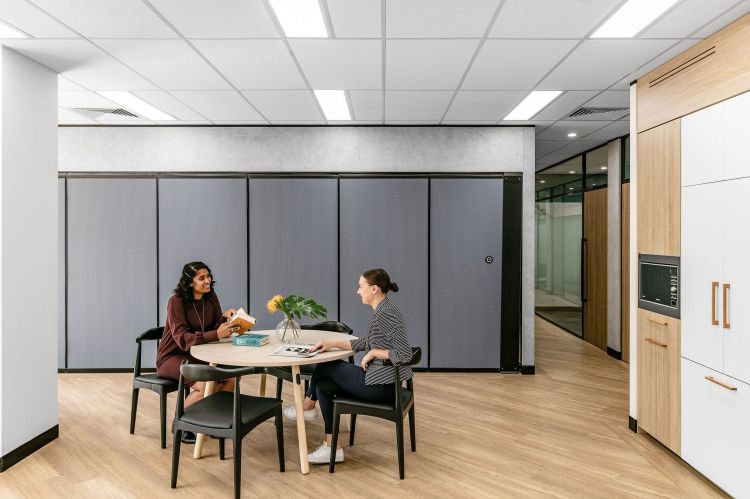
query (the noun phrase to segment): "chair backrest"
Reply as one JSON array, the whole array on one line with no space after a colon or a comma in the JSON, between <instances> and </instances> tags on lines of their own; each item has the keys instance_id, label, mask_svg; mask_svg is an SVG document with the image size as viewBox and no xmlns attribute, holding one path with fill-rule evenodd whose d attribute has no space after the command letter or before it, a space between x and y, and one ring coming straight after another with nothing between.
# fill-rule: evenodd
<instances>
[{"instance_id":1,"label":"chair backrest","mask_svg":"<svg viewBox=\"0 0 750 499\"><path fill-rule=\"evenodd\" d=\"M306 325L302 325L301 329L319 330L352 334L353 330L347 325L343 323L336 321L326 321L318 323Z\"/></svg>"},{"instance_id":2,"label":"chair backrest","mask_svg":"<svg viewBox=\"0 0 750 499\"><path fill-rule=\"evenodd\" d=\"M137 349L134 371L134 378L141 375L142 341L158 341L162 338L164 331L164 327L154 327L140 334L136 339Z\"/></svg>"},{"instance_id":3,"label":"chair backrest","mask_svg":"<svg viewBox=\"0 0 750 499\"><path fill-rule=\"evenodd\" d=\"M254 367L243 367L230 369L202 364L191 364L185 363L180 366L180 371L183 376L194 381L216 381L222 379L227 379L257 373Z\"/></svg>"},{"instance_id":4,"label":"chair backrest","mask_svg":"<svg viewBox=\"0 0 750 499\"><path fill-rule=\"evenodd\" d=\"M422 350L421 352L421 347L412 347L412 356L410 361L407 365L414 365L418 364L421 360ZM387 365L391 366L395 365L388 359L383 361L383 365Z\"/></svg>"},{"instance_id":5,"label":"chair backrest","mask_svg":"<svg viewBox=\"0 0 750 499\"><path fill-rule=\"evenodd\" d=\"M395 389L394 396L395 404L394 408L397 415L403 412L402 395L402 383L400 375L399 365L394 364L389 360L384 360L382 365L387 365L394 366L396 370L396 382L394 383ZM408 365L417 365L421 360L421 356L422 354L421 347L412 347L412 356ZM407 389L413 393L413 379L407 379Z\"/></svg>"}]
</instances>

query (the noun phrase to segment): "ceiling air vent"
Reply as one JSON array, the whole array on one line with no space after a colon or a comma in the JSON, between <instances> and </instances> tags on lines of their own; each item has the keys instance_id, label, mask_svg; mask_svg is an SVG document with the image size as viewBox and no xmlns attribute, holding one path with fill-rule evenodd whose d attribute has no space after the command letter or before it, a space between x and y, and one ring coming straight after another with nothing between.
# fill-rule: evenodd
<instances>
[{"instance_id":1,"label":"ceiling air vent","mask_svg":"<svg viewBox=\"0 0 750 499\"><path fill-rule=\"evenodd\" d=\"M75 111L84 112L82 113L92 115L93 118L97 118L107 114L114 114L123 116L130 117L138 118L139 116L131 112L121 108L74 108Z\"/></svg>"},{"instance_id":2,"label":"ceiling air vent","mask_svg":"<svg viewBox=\"0 0 750 499\"><path fill-rule=\"evenodd\" d=\"M568 118L579 119L615 120L618 120L629 115L629 108L615 107L616 108L606 107L581 107L568 115Z\"/></svg>"}]
</instances>

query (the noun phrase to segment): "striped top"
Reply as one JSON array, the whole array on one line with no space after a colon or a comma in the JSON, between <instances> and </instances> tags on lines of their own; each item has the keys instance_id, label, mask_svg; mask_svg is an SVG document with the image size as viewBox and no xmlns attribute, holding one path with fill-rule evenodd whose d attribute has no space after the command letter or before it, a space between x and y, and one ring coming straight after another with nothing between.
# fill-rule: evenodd
<instances>
[{"instance_id":1,"label":"striped top","mask_svg":"<svg viewBox=\"0 0 750 499\"><path fill-rule=\"evenodd\" d=\"M413 374L410 364L412 354L412 350L406 335L406 326L401 312L386 296L377 306L371 319L364 337L351 341L351 348L356 351L368 351L372 349L384 349L389 351L389 360L394 364L399 365L399 374L402 381L412 378ZM382 365L370 364L366 372L365 381L367 385L395 383L395 367Z\"/></svg>"}]
</instances>

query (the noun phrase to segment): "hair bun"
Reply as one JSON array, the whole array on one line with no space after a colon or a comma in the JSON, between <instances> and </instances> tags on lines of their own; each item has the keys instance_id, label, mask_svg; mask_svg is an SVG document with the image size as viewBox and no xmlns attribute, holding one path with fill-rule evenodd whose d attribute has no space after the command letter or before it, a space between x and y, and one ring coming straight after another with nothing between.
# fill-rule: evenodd
<instances>
[{"instance_id":1,"label":"hair bun","mask_svg":"<svg viewBox=\"0 0 750 499\"><path fill-rule=\"evenodd\" d=\"M390 282L389 286L389 290L394 292L398 292L399 288L397 284L394 282Z\"/></svg>"}]
</instances>

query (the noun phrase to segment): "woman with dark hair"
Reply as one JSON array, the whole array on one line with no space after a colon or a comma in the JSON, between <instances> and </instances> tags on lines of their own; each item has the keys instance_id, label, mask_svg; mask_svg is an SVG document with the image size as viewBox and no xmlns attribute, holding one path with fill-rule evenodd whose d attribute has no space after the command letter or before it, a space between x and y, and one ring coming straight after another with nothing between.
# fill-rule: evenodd
<instances>
[{"instance_id":1,"label":"woman with dark hair","mask_svg":"<svg viewBox=\"0 0 750 499\"><path fill-rule=\"evenodd\" d=\"M326 439L320 447L308 456L310 464L328 464L330 460L333 419L333 401L335 396L348 395L374 402L392 403L394 395L395 367L371 364L375 359L388 360L400 366L401 381L412 378L412 371L409 365L412 354L411 347L407 338L404 319L399 309L386 297L389 291L398 292L398 286L382 268L365 271L359 278L357 293L361 298L363 304L371 306L374 312L364 336L355 340L341 339L320 341L311 349L324 352L334 348L367 352L358 366L341 360L317 365L303 404L306 419L310 419L308 414L314 410L316 400L320 402L320 406L324 421ZM292 419L296 417L295 406L284 409L285 417ZM335 462L344 461L343 448L336 449Z\"/></svg>"},{"instance_id":2,"label":"woman with dark hair","mask_svg":"<svg viewBox=\"0 0 750 499\"><path fill-rule=\"evenodd\" d=\"M189 351L192 346L213 342L231 335L232 328L228 326L227 321L235 311L231 309L222 313L218 298L214 291L215 282L208 266L202 262L192 262L184 265L180 279L168 304L164 332L157 351L157 374L161 377L179 380L181 363L186 360L191 363L204 363L191 356ZM185 385L192 389L185 401L186 407L203 398L206 382L196 382L185 378ZM230 391L234 390L234 379L229 379L224 382L217 383L219 390ZM191 443L195 441L195 436L190 432L183 432L183 442Z\"/></svg>"}]
</instances>

